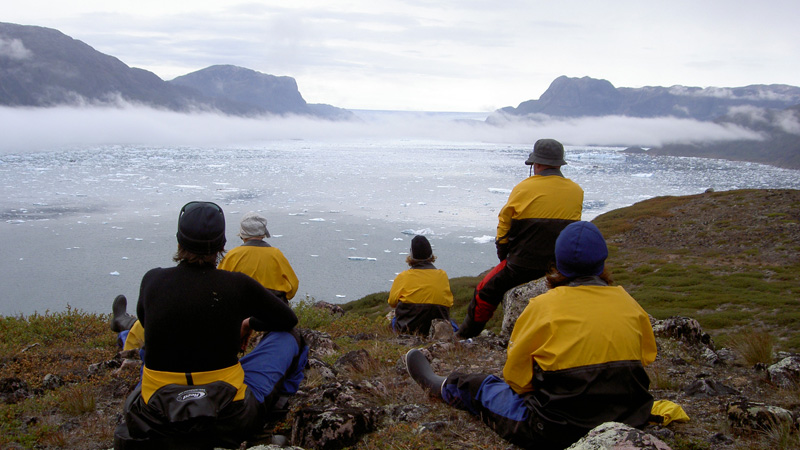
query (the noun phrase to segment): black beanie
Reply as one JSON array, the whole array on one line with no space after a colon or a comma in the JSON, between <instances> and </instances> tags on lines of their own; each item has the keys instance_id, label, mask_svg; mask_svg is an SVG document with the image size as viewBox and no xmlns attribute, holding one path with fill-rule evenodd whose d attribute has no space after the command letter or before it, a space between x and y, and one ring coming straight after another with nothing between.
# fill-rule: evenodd
<instances>
[{"instance_id":1,"label":"black beanie","mask_svg":"<svg viewBox=\"0 0 800 450\"><path fill-rule=\"evenodd\" d=\"M411 248L412 258L416 260L426 260L432 256L432 250L431 246L429 242L425 237L421 235L416 235L412 240L411 244Z\"/></svg>"},{"instance_id":2,"label":"black beanie","mask_svg":"<svg viewBox=\"0 0 800 450\"><path fill-rule=\"evenodd\" d=\"M223 250L226 241L225 232L225 221L222 209L213 202L188 202L180 211L178 225L177 239L182 248L198 255L209 255Z\"/></svg>"}]
</instances>

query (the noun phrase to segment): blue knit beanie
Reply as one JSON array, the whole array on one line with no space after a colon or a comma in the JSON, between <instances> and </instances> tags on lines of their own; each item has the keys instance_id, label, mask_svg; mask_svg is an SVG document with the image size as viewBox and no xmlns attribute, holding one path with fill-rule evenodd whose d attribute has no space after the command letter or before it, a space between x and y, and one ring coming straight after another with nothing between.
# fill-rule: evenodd
<instances>
[{"instance_id":1,"label":"blue knit beanie","mask_svg":"<svg viewBox=\"0 0 800 450\"><path fill-rule=\"evenodd\" d=\"M584 221L579 221L570 224L563 229L556 241L555 247L556 267L560 273L569 278L574 278L580 276L587 276L600 275L603 271L605 261L608 255L606 243L600 231L594 224Z\"/></svg>"}]
</instances>

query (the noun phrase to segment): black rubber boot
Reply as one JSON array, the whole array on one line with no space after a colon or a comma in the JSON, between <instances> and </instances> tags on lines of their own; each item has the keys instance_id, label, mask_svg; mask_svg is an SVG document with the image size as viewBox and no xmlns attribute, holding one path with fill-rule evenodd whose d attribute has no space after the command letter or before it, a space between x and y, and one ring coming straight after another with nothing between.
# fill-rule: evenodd
<instances>
[{"instance_id":1,"label":"black rubber boot","mask_svg":"<svg viewBox=\"0 0 800 450\"><path fill-rule=\"evenodd\" d=\"M430 395L441 398L441 390L446 377L436 375L433 371L429 362L423 353L417 349L412 349L406 353L406 362L407 370L412 379L424 389L430 393Z\"/></svg>"},{"instance_id":2,"label":"black rubber boot","mask_svg":"<svg viewBox=\"0 0 800 450\"><path fill-rule=\"evenodd\" d=\"M112 304L112 316L110 323L111 330L118 333L126 330L130 330L136 321L136 317L131 315L126 312L127 308L127 298L123 295L118 295L114 300Z\"/></svg>"}]
</instances>

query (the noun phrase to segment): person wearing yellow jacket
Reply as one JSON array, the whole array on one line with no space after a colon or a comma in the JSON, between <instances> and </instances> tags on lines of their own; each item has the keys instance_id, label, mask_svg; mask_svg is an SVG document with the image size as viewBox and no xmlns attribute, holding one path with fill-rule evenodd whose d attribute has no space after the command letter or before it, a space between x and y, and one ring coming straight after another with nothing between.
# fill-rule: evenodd
<instances>
[{"instance_id":1,"label":"person wearing yellow jacket","mask_svg":"<svg viewBox=\"0 0 800 450\"><path fill-rule=\"evenodd\" d=\"M493 375L453 372L444 378L431 372L429 362L419 350L410 350L406 357L409 374L418 383L453 406L474 413L505 439L521 447L543 449L566 448L602 422L617 421L638 428L648 423L654 399L649 392L649 378L644 368L656 359L656 343L648 315L622 287L612 285L605 263L608 254L606 243L597 227L590 223L579 221L566 226L555 243L556 269L547 275L549 291L532 299L515 324L509 343L502 379Z\"/></svg>"},{"instance_id":2,"label":"person wearing yellow jacket","mask_svg":"<svg viewBox=\"0 0 800 450\"><path fill-rule=\"evenodd\" d=\"M267 219L255 212L248 212L242 219L238 236L242 239L243 244L227 252L218 266L219 269L244 273L255 279L277 296L287 302L294 297L298 289L299 281L292 267L285 256L279 249L268 244L264 239L271 237L267 227Z\"/></svg>"},{"instance_id":3,"label":"person wearing yellow jacket","mask_svg":"<svg viewBox=\"0 0 800 450\"><path fill-rule=\"evenodd\" d=\"M489 272L477 286L468 308L467 315L458 330L459 337L464 338L474 337L481 332L507 291L512 288L544 276L553 262L555 241L562 229L569 224L581 219L584 192L578 184L564 177L559 167L565 165L563 144L553 139L538 139L525 164L531 166L532 175L519 183L512 190L506 203L498 214L498 223L495 243L500 263Z\"/></svg>"},{"instance_id":4,"label":"person wearing yellow jacket","mask_svg":"<svg viewBox=\"0 0 800 450\"><path fill-rule=\"evenodd\" d=\"M427 334L434 319L444 319L452 323L449 315L449 311L453 304L453 298L447 274L444 270L438 269L432 263L437 259L433 254L431 245L427 238L421 235L417 235L411 241L411 254L407 257L406 261L410 268L395 277L390 292L388 302L391 307L395 309L395 315L391 323L393 330L397 332ZM453 323L454 331L457 327Z\"/></svg>"}]
</instances>

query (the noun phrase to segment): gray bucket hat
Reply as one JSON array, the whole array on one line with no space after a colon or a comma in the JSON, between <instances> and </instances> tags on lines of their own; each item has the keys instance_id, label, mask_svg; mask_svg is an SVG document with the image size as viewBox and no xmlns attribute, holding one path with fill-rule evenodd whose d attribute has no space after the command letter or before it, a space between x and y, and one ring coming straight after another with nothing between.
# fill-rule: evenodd
<instances>
[{"instance_id":1,"label":"gray bucket hat","mask_svg":"<svg viewBox=\"0 0 800 450\"><path fill-rule=\"evenodd\" d=\"M261 236L270 237L270 233L267 229L267 219L255 212L248 212L242 219L240 225L239 237L243 239L250 237L256 237Z\"/></svg>"},{"instance_id":2,"label":"gray bucket hat","mask_svg":"<svg viewBox=\"0 0 800 450\"><path fill-rule=\"evenodd\" d=\"M564 159L564 147L559 141L552 139L538 139L534 145L534 150L530 153L528 158L525 162L526 165L541 164L551 166L560 166L568 164Z\"/></svg>"}]
</instances>

